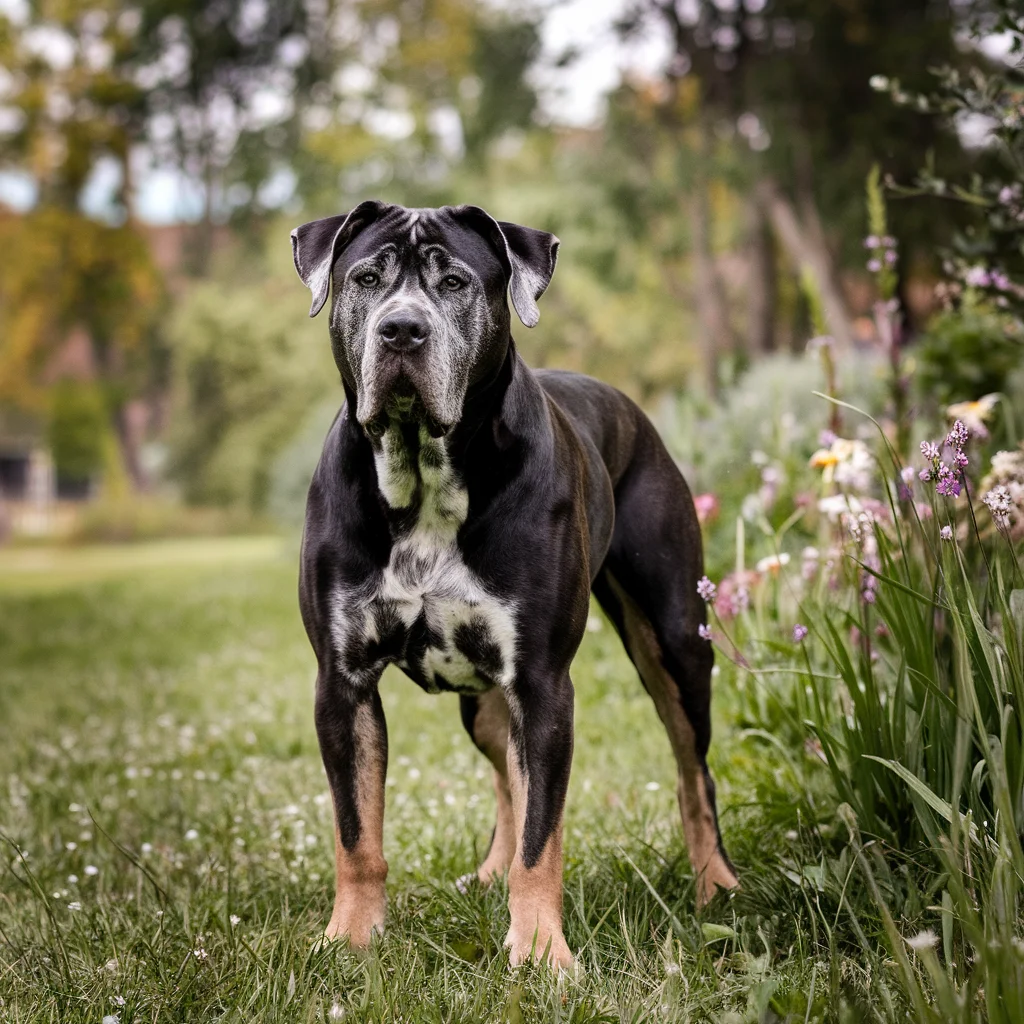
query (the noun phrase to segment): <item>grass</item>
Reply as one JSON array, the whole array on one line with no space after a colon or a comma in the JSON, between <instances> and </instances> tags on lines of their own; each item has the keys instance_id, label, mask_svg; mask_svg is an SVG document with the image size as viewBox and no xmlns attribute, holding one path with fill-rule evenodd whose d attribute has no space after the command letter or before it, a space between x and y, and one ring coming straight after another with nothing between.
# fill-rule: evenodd
<instances>
[{"instance_id":1,"label":"grass","mask_svg":"<svg viewBox=\"0 0 1024 1024\"><path fill-rule=\"evenodd\" d=\"M560 980L533 966L510 972L501 943L508 924L504 886L460 894L453 885L485 852L494 816L488 771L461 728L455 698L426 695L395 671L382 686L391 740L385 851L390 865L388 931L368 955L318 943L332 897L331 811L312 724L313 659L298 620L291 546L250 538L240 541L154 543L133 548L0 555L0 1019L13 1022L260 1021L809 1021L906 1019L877 901L863 881L830 793L828 776L813 747L742 725L749 694L727 661L718 676L713 763L725 842L742 875L743 890L695 915L693 880L678 827L672 762L663 730L613 631L595 612L575 666L577 739L566 821L565 920L582 972ZM915 892L914 865L870 845L864 851L885 894ZM917 929L933 893L901 899L900 929Z\"/></svg>"}]
</instances>

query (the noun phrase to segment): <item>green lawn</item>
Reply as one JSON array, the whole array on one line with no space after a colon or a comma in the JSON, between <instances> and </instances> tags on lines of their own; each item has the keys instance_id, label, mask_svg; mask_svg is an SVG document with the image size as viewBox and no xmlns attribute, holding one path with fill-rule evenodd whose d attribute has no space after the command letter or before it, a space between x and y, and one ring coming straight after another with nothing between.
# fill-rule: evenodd
<instances>
[{"instance_id":1,"label":"green lawn","mask_svg":"<svg viewBox=\"0 0 1024 1024\"><path fill-rule=\"evenodd\" d=\"M612 630L595 614L574 670L577 699L576 752L566 820L565 931L582 971L560 981L535 966L510 972L501 944L508 922L503 888L459 894L453 880L475 867L489 840L493 809L488 770L462 730L455 697L426 695L395 671L382 684L391 740L386 831L390 903L387 935L366 956L317 942L333 899L331 812L312 722L314 663L297 615L294 544L252 539L140 545L134 548L0 553L0 1019L13 1022L188 1021L640 1021L886 1019L888 962L870 949L878 925L863 894L853 921L849 865L828 860L830 822L815 821L813 753L739 727L742 700L730 665L717 678L716 737L712 753L724 835L745 887L695 917L693 881L678 827L672 761L662 728Z\"/></svg>"}]
</instances>

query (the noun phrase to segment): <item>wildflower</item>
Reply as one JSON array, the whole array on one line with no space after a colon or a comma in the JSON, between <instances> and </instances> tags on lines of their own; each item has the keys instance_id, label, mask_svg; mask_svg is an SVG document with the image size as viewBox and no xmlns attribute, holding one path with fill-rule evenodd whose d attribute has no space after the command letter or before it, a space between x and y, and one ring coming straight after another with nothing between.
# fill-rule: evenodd
<instances>
[{"instance_id":1,"label":"wildflower","mask_svg":"<svg viewBox=\"0 0 1024 1024\"><path fill-rule=\"evenodd\" d=\"M151 853L153 848L151 843L145 841L141 846L141 852L145 855Z\"/></svg>"},{"instance_id":2,"label":"wildflower","mask_svg":"<svg viewBox=\"0 0 1024 1024\"><path fill-rule=\"evenodd\" d=\"M908 946L915 951L919 951L936 947L938 943L938 939L934 931L929 929L919 932L914 936L905 940Z\"/></svg>"},{"instance_id":3,"label":"wildflower","mask_svg":"<svg viewBox=\"0 0 1024 1024\"><path fill-rule=\"evenodd\" d=\"M944 525L940 531L940 536L942 540L947 541L952 540L953 534L952 527L949 525Z\"/></svg>"},{"instance_id":4,"label":"wildflower","mask_svg":"<svg viewBox=\"0 0 1024 1024\"><path fill-rule=\"evenodd\" d=\"M862 591L862 599L868 604L874 604L877 596L874 590L867 587Z\"/></svg>"},{"instance_id":5,"label":"wildflower","mask_svg":"<svg viewBox=\"0 0 1024 1024\"><path fill-rule=\"evenodd\" d=\"M826 515L830 521L835 522L844 514L856 514L863 510L863 505L855 496L843 494L836 494L819 500L817 504L818 510Z\"/></svg>"},{"instance_id":6,"label":"wildflower","mask_svg":"<svg viewBox=\"0 0 1024 1024\"><path fill-rule=\"evenodd\" d=\"M882 267L881 263L877 258L872 258L866 262L866 269L872 273L876 273L880 271Z\"/></svg>"},{"instance_id":7,"label":"wildflower","mask_svg":"<svg viewBox=\"0 0 1024 1024\"><path fill-rule=\"evenodd\" d=\"M1013 509L1014 505L1010 491L1004 484L998 484L983 496L982 500L990 511L993 521L998 528L1007 529L1010 524L1010 514Z\"/></svg>"},{"instance_id":8,"label":"wildflower","mask_svg":"<svg viewBox=\"0 0 1024 1024\"><path fill-rule=\"evenodd\" d=\"M192 827L191 829L187 830L183 838L187 841L194 841L198 839L198 831Z\"/></svg>"},{"instance_id":9,"label":"wildflower","mask_svg":"<svg viewBox=\"0 0 1024 1024\"><path fill-rule=\"evenodd\" d=\"M864 247L870 249L877 248L880 244L880 238L874 234L867 236L864 240Z\"/></svg>"},{"instance_id":10,"label":"wildflower","mask_svg":"<svg viewBox=\"0 0 1024 1024\"><path fill-rule=\"evenodd\" d=\"M757 572L761 573L768 572L777 572L782 567L788 564L790 560L790 554L783 552L776 555L771 555L761 559L757 562L756 567Z\"/></svg>"},{"instance_id":11,"label":"wildflower","mask_svg":"<svg viewBox=\"0 0 1024 1024\"><path fill-rule=\"evenodd\" d=\"M932 474L930 469L926 468L922 469L918 475L920 480L923 482L930 482Z\"/></svg>"},{"instance_id":12,"label":"wildflower","mask_svg":"<svg viewBox=\"0 0 1024 1024\"><path fill-rule=\"evenodd\" d=\"M736 613L741 613L747 610L750 604L750 593L748 587L741 585L736 588L734 599L734 605Z\"/></svg>"},{"instance_id":13,"label":"wildflower","mask_svg":"<svg viewBox=\"0 0 1024 1024\"><path fill-rule=\"evenodd\" d=\"M897 255L895 251L890 249L884 253L884 260L887 266L893 266L897 260Z\"/></svg>"},{"instance_id":14,"label":"wildflower","mask_svg":"<svg viewBox=\"0 0 1024 1024\"><path fill-rule=\"evenodd\" d=\"M703 600L710 604L714 602L717 589L715 585L706 575L702 576L697 585L697 593Z\"/></svg>"},{"instance_id":15,"label":"wildflower","mask_svg":"<svg viewBox=\"0 0 1024 1024\"><path fill-rule=\"evenodd\" d=\"M1011 289L1011 282L1009 278L1005 273L998 271L991 272L991 282L993 287L1000 291L1007 291Z\"/></svg>"},{"instance_id":16,"label":"wildflower","mask_svg":"<svg viewBox=\"0 0 1024 1024\"><path fill-rule=\"evenodd\" d=\"M74 874L70 874L67 879L68 883L74 885L79 881L78 876Z\"/></svg>"},{"instance_id":17,"label":"wildflower","mask_svg":"<svg viewBox=\"0 0 1024 1024\"><path fill-rule=\"evenodd\" d=\"M967 270L964 276L964 283L970 287L976 287L981 288L988 287L991 282L990 276L987 270L983 267L979 265L975 265Z\"/></svg>"},{"instance_id":18,"label":"wildflower","mask_svg":"<svg viewBox=\"0 0 1024 1024\"><path fill-rule=\"evenodd\" d=\"M83 907L79 901L73 901L68 904L68 909L74 911L80 911Z\"/></svg>"},{"instance_id":19,"label":"wildflower","mask_svg":"<svg viewBox=\"0 0 1024 1024\"><path fill-rule=\"evenodd\" d=\"M968 442L970 434L962 419L957 418L952 427L945 440L946 445L957 450L961 450Z\"/></svg>"},{"instance_id":20,"label":"wildflower","mask_svg":"<svg viewBox=\"0 0 1024 1024\"><path fill-rule=\"evenodd\" d=\"M949 406L946 410L947 416L961 422L963 427L971 433L983 439L989 435L986 425L999 399L998 394L988 394L976 400L958 403Z\"/></svg>"},{"instance_id":21,"label":"wildflower","mask_svg":"<svg viewBox=\"0 0 1024 1024\"><path fill-rule=\"evenodd\" d=\"M933 461L939 458L940 452L938 445L930 441L923 441L920 446L920 451L926 460Z\"/></svg>"},{"instance_id":22,"label":"wildflower","mask_svg":"<svg viewBox=\"0 0 1024 1024\"><path fill-rule=\"evenodd\" d=\"M333 1003L328 1012L328 1019L332 1021L340 1021L345 1017L346 1011L338 1002Z\"/></svg>"},{"instance_id":23,"label":"wildflower","mask_svg":"<svg viewBox=\"0 0 1024 1024\"><path fill-rule=\"evenodd\" d=\"M237 914L231 914L229 920L231 927L236 927L240 923L241 919Z\"/></svg>"},{"instance_id":24,"label":"wildflower","mask_svg":"<svg viewBox=\"0 0 1024 1024\"><path fill-rule=\"evenodd\" d=\"M720 506L717 497L713 494L709 493L705 493L694 496L693 501L698 520L702 525L712 521L718 516Z\"/></svg>"},{"instance_id":25,"label":"wildflower","mask_svg":"<svg viewBox=\"0 0 1024 1024\"><path fill-rule=\"evenodd\" d=\"M890 80L888 77L881 75L874 75L869 78L869 84L872 89L879 92L888 90L890 84Z\"/></svg>"},{"instance_id":26,"label":"wildflower","mask_svg":"<svg viewBox=\"0 0 1024 1024\"><path fill-rule=\"evenodd\" d=\"M941 463L939 467L936 488L936 492L941 495L949 497L958 497L961 491L961 485L955 474L949 468L946 464Z\"/></svg>"},{"instance_id":27,"label":"wildflower","mask_svg":"<svg viewBox=\"0 0 1024 1024\"><path fill-rule=\"evenodd\" d=\"M90 865L85 866L84 873L88 876L93 877L99 874L99 869L94 865Z\"/></svg>"},{"instance_id":28,"label":"wildflower","mask_svg":"<svg viewBox=\"0 0 1024 1024\"><path fill-rule=\"evenodd\" d=\"M832 431L828 429L820 431L819 438L819 444L821 447L828 448L837 440L837 435Z\"/></svg>"},{"instance_id":29,"label":"wildflower","mask_svg":"<svg viewBox=\"0 0 1024 1024\"><path fill-rule=\"evenodd\" d=\"M808 628L802 624L797 624L793 626L792 636L793 642L798 643L802 642L809 632Z\"/></svg>"},{"instance_id":30,"label":"wildflower","mask_svg":"<svg viewBox=\"0 0 1024 1024\"><path fill-rule=\"evenodd\" d=\"M711 627L705 624L701 624L698 628L698 634L700 638L706 641L710 641L712 638L712 632Z\"/></svg>"},{"instance_id":31,"label":"wildflower","mask_svg":"<svg viewBox=\"0 0 1024 1024\"><path fill-rule=\"evenodd\" d=\"M115 1014L112 1014L103 1016L101 1024L119 1024L120 1020L119 1015Z\"/></svg>"},{"instance_id":32,"label":"wildflower","mask_svg":"<svg viewBox=\"0 0 1024 1024\"><path fill-rule=\"evenodd\" d=\"M650 781L645 784L645 789L650 792L655 792L660 790L660 784L656 781Z\"/></svg>"}]
</instances>

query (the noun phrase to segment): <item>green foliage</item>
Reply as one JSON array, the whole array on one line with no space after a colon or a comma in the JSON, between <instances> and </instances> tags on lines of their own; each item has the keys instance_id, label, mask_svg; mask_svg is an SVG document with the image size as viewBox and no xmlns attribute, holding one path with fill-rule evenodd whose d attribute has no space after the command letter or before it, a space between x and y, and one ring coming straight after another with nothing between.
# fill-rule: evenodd
<instances>
[{"instance_id":1,"label":"green foliage","mask_svg":"<svg viewBox=\"0 0 1024 1024\"><path fill-rule=\"evenodd\" d=\"M102 391L94 384L72 381L61 381L51 390L48 441L56 469L61 473L76 479L88 478L103 466L105 443L110 431L110 417Z\"/></svg>"},{"instance_id":2,"label":"green foliage","mask_svg":"<svg viewBox=\"0 0 1024 1024\"><path fill-rule=\"evenodd\" d=\"M912 351L916 369L914 383L922 400L945 406L955 402L976 400L987 394L1005 392L1013 373L1024 365L1024 331L1019 320L982 302L968 302L955 312L943 312L934 317Z\"/></svg>"},{"instance_id":3,"label":"green foliage","mask_svg":"<svg viewBox=\"0 0 1024 1024\"><path fill-rule=\"evenodd\" d=\"M212 283L194 288L175 313L168 329L175 353L173 426L169 437L172 475L181 482L186 499L197 503L239 507L259 512L265 507L273 462L317 400L338 385L324 323L307 319L300 286L284 271L281 276L250 283Z\"/></svg>"}]
</instances>

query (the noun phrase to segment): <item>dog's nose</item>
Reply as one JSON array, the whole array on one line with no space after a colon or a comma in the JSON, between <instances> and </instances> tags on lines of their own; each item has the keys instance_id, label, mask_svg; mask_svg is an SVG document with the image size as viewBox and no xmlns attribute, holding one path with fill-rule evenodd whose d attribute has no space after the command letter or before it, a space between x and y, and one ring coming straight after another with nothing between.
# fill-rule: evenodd
<instances>
[{"instance_id":1,"label":"dog's nose","mask_svg":"<svg viewBox=\"0 0 1024 1024\"><path fill-rule=\"evenodd\" d=\"M380 324L379 333L386 345L397 352L409 352L419 347L428 339L430 332L429 327L420 316L412 312L398 312L389 316Z\"/></svg>"}]
</instances>

